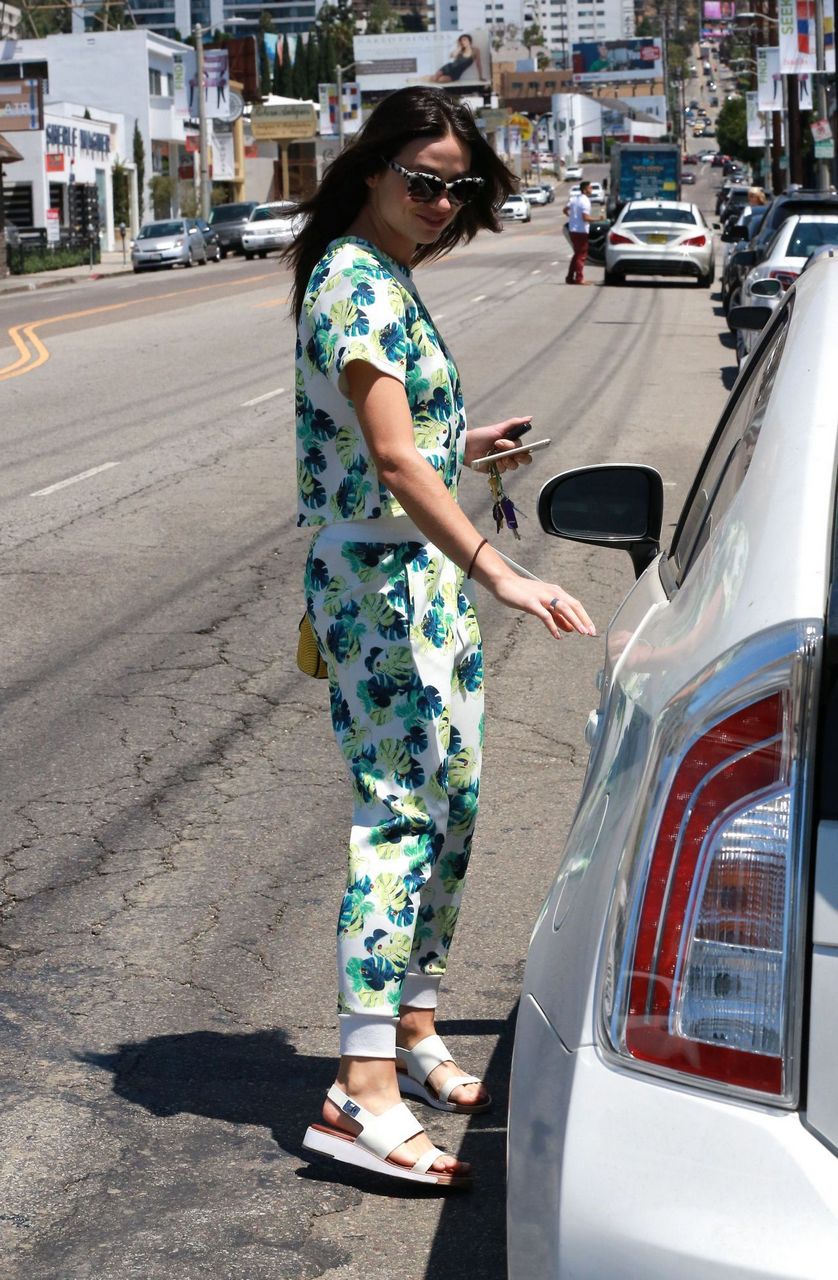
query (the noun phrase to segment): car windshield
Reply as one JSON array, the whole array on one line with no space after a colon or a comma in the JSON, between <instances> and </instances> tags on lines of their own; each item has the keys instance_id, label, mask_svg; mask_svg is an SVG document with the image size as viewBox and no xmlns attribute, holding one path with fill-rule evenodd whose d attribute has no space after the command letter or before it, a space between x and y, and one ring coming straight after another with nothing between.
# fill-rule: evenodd
<instances>
[{"instance_id":1,"label":"car windshield","mask_svg":"<svg viewBox=\"0 0 838 1280\"><path fill-rule=\"evenodd\" d=\"M154 238L182 234L184 230L184 224L180 221L171 220L149 224L141 228L138 238Z\"/></svg>"},{"instance_id":2,"label":"car windshield","mask_svg":"<svg viewBox=\"0 0 838 1280\"><path fill-rule=\"evenodd\" d=\"M838 243L838 219L829 222L817 223L803 223L799 224L792 237L786 254L791 257L808 257L812 250L822 245Z\"/></svg>"},{"instance_id":3,"label":"car windshield","mask_svg":"<svg viewBox=\"0 0 838 1280\"><path fill-rule=\"evenodd\" d=\"M215 224L232 221L245 219L250 215L253 205L246 203L240 203L230 205L220 206L212 210L210 214L210 223Z\"/></svg>"},{"instance_id":4,"label":"car windshield","mask_svg":"<svg viewBox=\"0 0 838 1280\"><path fill-rule=\"evenodd\" d=\"M283 208L266 206L255 209L249 221L256 222L275 220L285 218L290 216L293 211L290 207Z\"/></svg>"},{"instance_id":5,"label":"car windshield","mask_svg":"<svg viewBox=\"0 0 838 1280\"><path fill-rule=\"evenodd\" d=\"M622 222L671 223L696 225L696 218L692 211L688 209L646 206L644 207L627 208L622 215Z\"/></svg>"}]
</instances>

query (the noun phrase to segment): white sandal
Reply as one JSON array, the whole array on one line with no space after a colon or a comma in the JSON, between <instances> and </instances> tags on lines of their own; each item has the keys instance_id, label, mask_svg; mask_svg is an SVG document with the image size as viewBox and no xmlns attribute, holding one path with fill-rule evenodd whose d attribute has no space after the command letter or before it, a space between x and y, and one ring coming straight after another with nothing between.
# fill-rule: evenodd
<instances>
[{"instance_id":1,"label":"white sandal","mask_svg":"<svg viewBox=\"0 0 838 1280\"><path fill-rule=\"evenodd\" d=\"M450 1094L457 1088L464 1085L483 1083L476 1076L458 1075L448 1078L438 1093L427 1081L433 1070L443 1063L454 1061L442 1039L437 1035L431 1035L419 1042L412 1049L396 1046L397 1076L401 1093L420 1099L432 1107L441 1111L469 1114L484 1112L490 1108L492 1100L488 1098L484 1101L470 1104L450 1102Z\"/></svg>"},{"instance_id":2,"label":"white sandal","mask_svg":"<svg viewBox=\"0 0 838 1280\"><path fill-rule=\"evenodd\" d=\"M399 1164L388 1158L396 1148L424 1130L404 1103L399 1103L381 1115L374 1115L354 1101L335 1084L326 1095L334 1105L363 1128L357 1136L324 1124L314 1124L308 1127L302 1144L304 1148L343 1162L399 1179L454 1188L471 1186L471 1175L445 1173L432 1170L431 1166L444 1153L435 1147L418 1158L412 1167Z\"/></svg>"}]
</instances>

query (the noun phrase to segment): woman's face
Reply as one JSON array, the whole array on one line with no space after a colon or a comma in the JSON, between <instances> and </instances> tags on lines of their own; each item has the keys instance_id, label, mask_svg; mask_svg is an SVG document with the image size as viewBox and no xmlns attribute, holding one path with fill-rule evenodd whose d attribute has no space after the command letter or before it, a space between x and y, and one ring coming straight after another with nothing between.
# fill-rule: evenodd
<instances>
[{"instance_id":1,"label":"woman's face","mask_svg":"<svg viewBox=\"0 0 838 1280\"><path fill-rule=\"evenodd\" d=\"M406 178L389 168L369 179L370 191L369 210L378 225L411 256L416 246L432 244L455 219L460 207L451 200L447 192L431 202L425 203L414 200L408 196ZM470 148L450 134L440 138L418 139L403 146L393 158L407 170L435 174L447 182L468 174L471 161Z\"/></svg>"}]
</instances>

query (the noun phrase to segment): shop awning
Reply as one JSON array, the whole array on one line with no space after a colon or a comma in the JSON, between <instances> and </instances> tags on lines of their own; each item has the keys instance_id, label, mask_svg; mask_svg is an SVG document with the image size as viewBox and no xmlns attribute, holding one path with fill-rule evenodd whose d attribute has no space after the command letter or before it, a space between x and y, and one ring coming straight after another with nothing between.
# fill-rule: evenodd
<instances>
[{"instance_id":1,"label":"shop awning","mask_svg":"<svg viewBox=\"0 0 838 1280\"><path fill-rule=\"evenodd\" d=\"M24 160L22 156L4 136L0 133L0 165Z\"/></svg>"}]
</instances>

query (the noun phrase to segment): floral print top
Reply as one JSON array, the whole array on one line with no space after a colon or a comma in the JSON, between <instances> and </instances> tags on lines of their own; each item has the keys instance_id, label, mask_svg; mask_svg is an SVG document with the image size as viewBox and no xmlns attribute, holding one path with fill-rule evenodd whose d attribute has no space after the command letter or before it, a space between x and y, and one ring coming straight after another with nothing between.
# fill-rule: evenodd
<instances>
[{"instance_id":1,"label":"floral print top","mask_svg":"<svg viewBox=\"0 0 838 1280\"><path fill-rule=\"evenodd\" d=\"M466 419L457 369L420 298L409 270L366 241L352 236L333 241L313 271L306 290L298 329L295 378L298 500L298 525L322 526L342 521L404 514L399 502L379 481L342 374L348 362L360 358L403 383L413 419L415 446L442 478L455 499L465 449Z\"/></svg>"}]
</instances>

